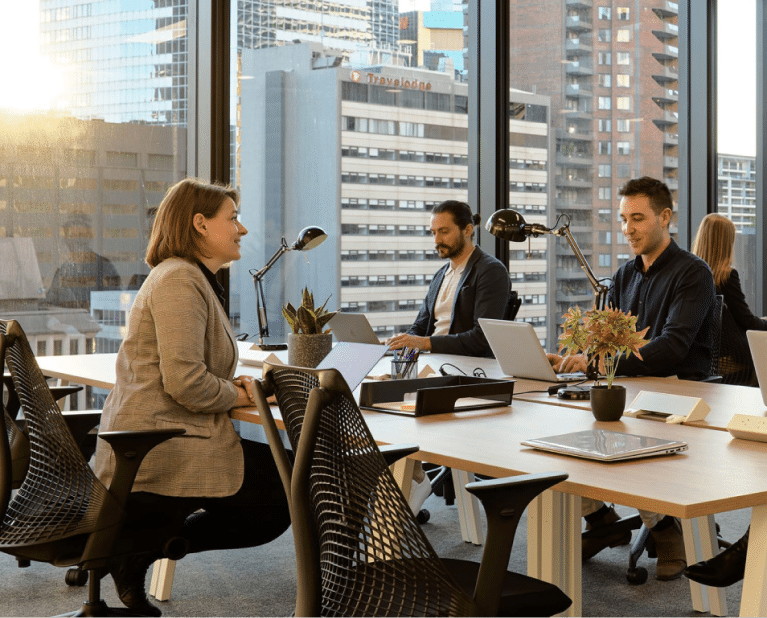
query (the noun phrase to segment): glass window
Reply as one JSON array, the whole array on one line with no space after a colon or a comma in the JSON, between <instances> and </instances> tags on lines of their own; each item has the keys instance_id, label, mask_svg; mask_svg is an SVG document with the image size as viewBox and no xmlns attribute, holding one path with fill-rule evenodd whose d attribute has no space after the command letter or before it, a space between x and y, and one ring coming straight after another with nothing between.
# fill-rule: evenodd
<instances>
[{"instance_id":1,"label":"glass window","mask_svg":"<svg viewBox=\"0 0 767 618\"><path fill-rule=\"evenodd\" d=\"M598 85L604 87L611 87L611 81L612 75L608 73L599 73L598 76Z\"/></svg>"},{"instance_id":2,"label":"glass window","mask_svg":"<svg viewBox=\"0 0 767 618\"><path fill-rule=\"evenodd\" d=\"M630 7L616 7L616 16L618 20L623 21L628 21L630 18Z\"/></svg>"},{"instance_id":3,"label":"glass window","mask_svg":"<svg viewBox=\"0 0 767 618\"><path fill-rule=\"evenodd\" d=\"M611 7L605 6L598 6L598 18L601 20L607 20L611 19Z\"/></svg>"},{"instance_id":4,"label":"glass window","mask_svg":"<svg viewBox=\"0 0 767 618\"><path fill-rule=\"evenodd\" d=\"M617 31L616 42L623 43L630 42L631 38L631 30L626 28L622 28Z\"/></svg>"},{"instance_id":5,"label":"glass window","mask_svg":"<svg viewBox=\"0 0 767 618\"><path fill-rule=\"evenodd\" d=\"M616 109L623 111L629 111L631 108L631 97L626 97L622 96L616 98Z\"/></svg>"},{"instance_id":6,"label":"glass window","mask_svg":"<svg viewBox=\"0 0 767 618\"><path fill-rule=\"evenodd\" d=\"M631 58L631 52L616 52L616 60L618 65L629 65Z\"/></svg>"},{"instance_id":7,"label":"glass window","mask_svg":"<svg viewBox=\"0 0 767 618\"><path fill-rule=\"evenodd\" d=\"M609 118L598 118L598 128L599 132L612 132L612 120Z\"/></svg>"},{"instance_id":8,"label":"glass window","mask_svg":"<svg viewBox=\"0 0 767 618\"><path fill-rule=\"evenodd\" d=\"M598 61L599 65L612 65L612 52L599 52L598 57Z\"/></svg>"},{"instance_id":9,"label":"glass window","mask_svg":"<svg viewBox=\"0 0 767 618\"><path fill-rule=\"evenodd\" d=\"M598 167L598 173L599 177L603 177L602 178L611 176L611 165L609 164L600 164Z\"/></svg>"},{"instance_id":10,"label":"glass window","mask_svg":"<svg viewBox=\"0 0 767 618\"><path fill-rule=\"evenodd\" d=\"M598 109L603 110L611 110L611 98L607 97L599 96L598 99Z\"/></svg>"},{"instance_id":11,"label":"glass window","mask_svg":"<svg viewBox=\"0 0 767 618\"><path fill-rule=\"evenodd\" d=\"M611 42L611 28L600 28L598 31L598 42Z\"/></svg>"},{"instance_id":12,"label":"glass window","mask_svg":"<svg viewBox=\"0 0 767 618\"><path fill-rule=\"evenodd\" d=\"M4 83L0 91L0 231L4 266L17 274L14 285L4 285L0 297L7 317L17 317L30 336L32 348L39 354L82 354L119 347L124 330L117 326L126 317L138 289L150 270L143 260L154 214L168 187L186 176L190 100L188 59L198 53L186 25L197 21L185 2L172 9L158 2L87 3L71 0L42 0L0 7L0 22L14 24L2 37L14 49L12 62L3 54ZM94 391L90 388L78 394L77 408L96 407Z\"/></svg>"},{"instance_id":13,"label":"glass window","mask_svg":"<svg viewBox=\"0 0 767 618\"><path fill-rule=\"evenodd\" d=\"M258 242L243 247L242 269L233 274L232 288L241 309L241 331L253 333L254 286L246 268L260 268L279 247L283 233L290 245L301 228L315 224L339 236L306 254L308 261L297 255L287 255L277 263L265 283L270 334L277 341L286 339L280 305L295 300L306 285L317 299L331 297L330 305L359 303L362 287L376 286L375 302L367 301L365 312L376 315L375 327L382 332L396 333L404 323L411 324L421 304L400 306L399 299L414 297L413 286L424 286L437 270L433 243L427 231L431 206L448 199L468 200L468 120L470 75L464 60L464 48L471 49L464 32L465 18L461 5L446 7L438 28L424 24L422 34L433 42L419 59L417 46L400 42L417 38L413 24L424 23L415 10L390 1L344 0L337 2L233 2L231 29L241 37L239 48L232 51L231 66L238 88L232 88L232 106L240 112L234 163L244 203L253 206L242 222L253 231L284 222ZM536 152L547 158L546 114L541 121L525 117L518 124L533 126L520 141L521 157ZM357 250L364 259L338 260L339 250ZM396 237L408 241L402 251L391 246ZM546 97L531 97L523 101L538 106ZM351 200L366 200L364 206L350 208ZM539 112L523 105L524 114Z\"/></svg>"},{"instance_id":14,"label":"glass window","mask_svg":"<svg viewBox=\"0 0 767 618\"><path fill-rule=\"evenodd\" d=\"M756 133L757 104L756 31L752 24L756 21L756 4L754 0L734 0L728 4L719 3L716 19L719 42L717 46L718 87L716 120L718 124L717 163L717 212L731 220L736 229L733 257L733 265L738 271L746 300L753 312L757 312L756 302L762 283L758 279L753 256L757 254L756 235L765 232L756 227L756 182L761 170L756 164Z\"/></svg>"},{"instance_id":15,"label":"glass window","mask_svg":"<svg viewBox=\"0 0 767 618\"><path fill-rule=\"evenodd\" d=\"M622 155L630 155L630 142L626 141L617 141L617 154Z\"/></svg>"},{"instance_id":16,"label":"glass window","mask_svg":"<svg viewBox=\"0 0 767 618\"><path fill-rule=\"evenodd\" d=\"M617 119L616 124L616 128L617 132L630 132L630 119Z\"/></svg>"},{"instance_id":17,"label":"glass window","mask_svg":"<svg viewBox=\"0 0 767 618\"><path fill-rule=\"evenodd\" d=\"M598 147L598 151L600 155L610 155L612 152L612 141L599 141Z\"/></svg>"},{"instance_id":18,"label":"glass window","mask_svg":"<svg viewBox=\"0 0 767 618\"><path fill-rule=\"evenodd\" d=\"M630 74L618 74L616 77L616 86L624 88L629 88L631 85Z\"/></svg>"}]
</instances>

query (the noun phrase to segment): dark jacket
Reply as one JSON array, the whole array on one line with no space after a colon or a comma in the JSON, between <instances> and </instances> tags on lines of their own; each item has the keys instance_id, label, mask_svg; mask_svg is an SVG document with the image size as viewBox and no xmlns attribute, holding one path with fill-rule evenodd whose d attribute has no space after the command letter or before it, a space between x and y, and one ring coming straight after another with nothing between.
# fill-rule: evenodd
<instances>
[{"instance_id":1,"label":"dark jacket","mask_svg":"<svg viewBox=\"0 0 767 618\"><path fill-rule=\"evenodd\" d=\"M436 273L431 283L424 302L414 323L407 334L431 337L432 352L470 356L493 357L492 352L478 322L479 318L503 319L510 292L510 283L508 271L500 261L484 252L480 247L476 246L467 263L457 287L453 308L449 334L442 336L430 336L434 331L435 323L434 308L445 274L450 266L449 262Z\"/></svg>"},{"instance_id":2,"label":"dark jacket","mask_svg":"<svg viewBox=\"0 0 767 618\"><path fill-rule=\"evenodd\" d=\"M617 374L622 375L679 376L680 378L701 379L710 375L714 323L715 289L712 274L707 264L695 255L680 248L672 238L670 244L650 267L647 273L643 273L641 255L625 264L616 272L608 297L608 306L613 306L637 316L637 331L650 326L646 337L649 341L640 351L643 361L634 356L620 359Z\"/></svg>"},{"instance_id":3,"label":"dark jacket","mask_svg":"<svg viewBox=\"0 0 767 618\"><path fill-rule=\"evenodd\" d=\"M737 270L732 269L729 277L721 287L717 287L717 293L723 296L724 304L722 316L722 326L720 348L719 371L725 383L756 384L755 372L752 358L746 335L746 330L767 330L767 321L754 315L749 308L744 295Z\"/></svg>"}]
</instances>

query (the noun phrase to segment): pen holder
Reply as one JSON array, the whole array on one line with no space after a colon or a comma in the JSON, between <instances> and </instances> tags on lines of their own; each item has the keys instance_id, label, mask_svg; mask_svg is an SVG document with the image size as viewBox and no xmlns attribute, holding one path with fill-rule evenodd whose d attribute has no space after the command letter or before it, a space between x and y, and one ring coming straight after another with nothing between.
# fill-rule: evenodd
<instances>
[{"instance_id":1,"label":"pen holder","mask_svg":"<svg viewBox=\"0 0 767 618\"><path fill-rule=\"evenodd\" d=\"M413 379L417 378L417 373L418 363L416 358L411 360L391 360L391 379Z\"/></svg>"}]
</instances>

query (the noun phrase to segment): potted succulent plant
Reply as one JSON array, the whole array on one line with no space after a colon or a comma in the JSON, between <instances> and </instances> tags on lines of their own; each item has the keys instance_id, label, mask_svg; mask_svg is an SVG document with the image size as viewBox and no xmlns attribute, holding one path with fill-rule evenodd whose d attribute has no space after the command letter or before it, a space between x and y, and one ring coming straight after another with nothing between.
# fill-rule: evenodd
<instances>
[{"instance_id":1,"label":"potted succulent plant","mask_svg":"<svg viewBox=\"0 0 767 618\"><path fill-rule=\"evenodd\" d=\"M330 351L332 347L332 336L329 330L324 330L326 325L336 312L327 311L326 306L329 298L319 307L315 307L313 294L305 287L302 293L302 301L296 310L290 302L286 304L282 310L283 315L291 328L292 332L288 334L288 361L290 365L314 368Z\"/></svg>"},{"instance_id":2,"label":"potted succulent plant","mask_svg":"<svg viewBox=\"0 0 767 618\"><path fill-rule=\"evenodd\" d=\"M582 352L587 356L589 366L596 361L599 373L606 376L606 386L598 383L591 387L590 400L593 414L597 420L618 420L622 416L625 405L625 387L613 384L620 357L634 354L641 360L639 349L647 343L644 337L649 327L637 333L636 326L637 317L613 308L589 310L583 315L579 307L573 307L564 315L563 332L559 338L559 351L571 354Z\"/></svg>"}]
</instances>

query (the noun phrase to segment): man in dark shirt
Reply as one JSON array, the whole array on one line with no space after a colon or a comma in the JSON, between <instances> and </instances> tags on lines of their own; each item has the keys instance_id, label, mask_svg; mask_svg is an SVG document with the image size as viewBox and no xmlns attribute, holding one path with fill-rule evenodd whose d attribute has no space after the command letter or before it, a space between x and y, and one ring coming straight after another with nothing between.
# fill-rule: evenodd
<instances>
[{"instance_id":1,"label":"man in dark shirt","mask_svg":"<svg viewBox=\"0 0 767 618\"><path fill-rule=\"evenodd\" d=\"M709 376L715 314L715 288L711 271L704 261L679 247L669 235L669 226L673 206L670 191L663 182L647 177L628 181L621 189L620 217L623 233L636 257L616 271L607 304L637 316L637 330L649 326L648 337L651 341L641 349L642 361L634 356L620 359L617 371L619 375L677 376L689 379L702 379ZM657 579L668 580L680 577L687 563L679 520L640 510L644 524L650 528L658 550ZM613 508L595 500L583 499L582 504L588 530L598 529L616 521L619 517ZM583 541L583 558L588 559L606 547L626 544L632 535L628 532L585 537ZM585 356L579 354L563 358L550 354L550 360L557 370L567 372L587 369Z\"/></svg>"}]
</instances>

